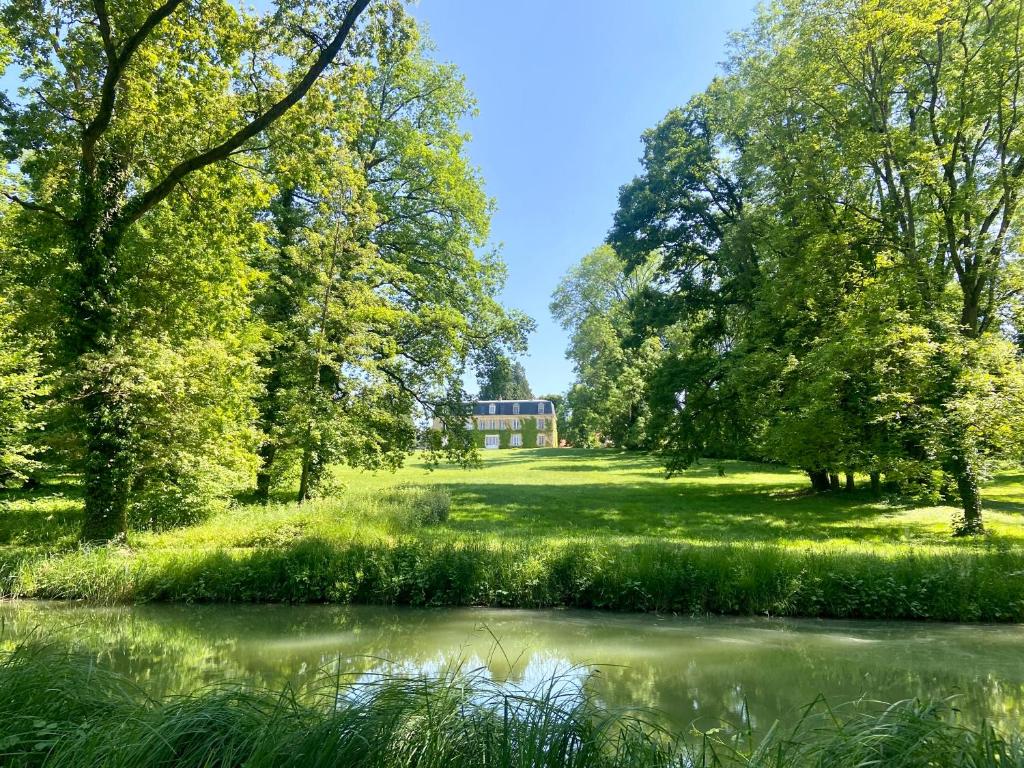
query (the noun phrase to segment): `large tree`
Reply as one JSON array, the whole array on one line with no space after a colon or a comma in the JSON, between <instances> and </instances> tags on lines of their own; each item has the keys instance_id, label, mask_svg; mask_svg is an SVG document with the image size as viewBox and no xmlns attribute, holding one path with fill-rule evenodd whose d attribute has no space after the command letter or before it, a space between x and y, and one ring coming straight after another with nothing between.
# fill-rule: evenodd
<instances>
[{"instance_id":1,"label":"large tree","mask_svg":"<svg viewBox=\"0 0 1024 768\"><path fill-rule=\"evenodd\" d=\"M573 363L576 377L567 397L571 417L563 423L565 436L575 444L593 445L606 440L628 447L648 446L646 393L648 373L664 350L661 339L649 337L640 329L634 328L634 319L654 276L656 261L650 258L631 267L609 245L602 245L587 254L564 275L553 293L549 308L553 316L571 336L566 355Z\"/></svg>"},{"instance_id":2,"label":"large tree","mask_svg":"<svg viewBox=\"0 0 1024 768\"><path fill-rule=\"evenodd\" d=\"M267 139L267 131L312 90L322 74L342 58L357 56L353 31L369 0L344 3L280 3L274 11L257 17L226 3L176 0L110 6L104 1L55 0L41 3L16 0L5 5L3 20L12 60L24 84L18 99L5 99L0 123L10 178L3 193L24 210L26 231L49 234L49 251L67 265L56 297L63 320L51 356L69 372L81 420L85 479L84 538L103 540L123 533L140 476L139 434L154 415L137 393L153 387L137 376L136 328L141 317L162 313L161 283L142 264L152 235L172 229L181 246L164 254L171 280L202 264L191 258L185 222L170 223L189 202L218 207L220 194L254 182L236 168ZM227 341L219 360L204 348L193 349L218 376L238 362ZM206 285L212 292L233 286L214 279ZM179 391L187 398L187 379Z\"/></svg>"},{"instance_id":3,"label":"large tree","mask_svg":"<svg viewBox=\"0 0 1024 768\"><path fill-rule=\"evenodd\" d=\"M451 459L467 460L474 449L464 431L462 376L468 360L487 346L519 337L522 317L503 311L494 298L502 277L500 263L474 254L486 239L490 204L463 151L465 136L458 123L470 112L472 101L455 69L429 59L411 18L372 24L368 31L368 61L358 77L336 84L340 96L301 123L307 144L328 143L299 162L290 153L273 165L281 191L272 208L273 237L263 269L270 275L257 299L258 312L268 322L268 346L261 362L267 373L267 389L260 401L263 441L257 493L266 500L272 480L298 471L300 500L310 497L325 478L328 467L338 461L365 467L396 466L418 443L417 414L437 415L448 428L442 445Z\"/></svg>"},{"instance_id":4,"label":"large tree","mask_svg":"<svg viewBox=\"0 0 1024 768\"><path fill-rule=\"evenodd\" d=\"M666 356L648 378L653 430L672 470L725 446L805 468L817 489L836 488L840 473L859 471L959 500L965 510L958 530L981 531L980 480L996 460L1019 457L1024 423L1023 367L1008 335L1020 314L1019 199L1024 173L1020 82L1024 72L1020 4L1010 0L902 1L781 0L766 8L748 34L740 37L726 76L646 135L642 175L623 188L610 242L631 262L653 249L661 256L658 288L646 320L668 343Z\"/></svg>"},{"instance_id":5,"label":"large tree","mask_svg":"<svg viewBox=\"0 0 1024 768\"><path fill-rule=\"evenodd\" d=\"M485 349L478 357L476 368L476 376L479 389L477 398L485 400L496 400L533 399L533 394L526 376L525 367L518 361L512 360L504 353L495 349Z\"/></svg>"},{"instance_id":6,"label":"large tree","mask_svg":"<svg viewBox=\"0 0 1024 768\"><path fill-rule=\"evenodd\" d=\"M921 459L932 459L952 478L965 513L959 528L966 533L981 530L981 501L978 485L993 458L1015 456L1020 448L1003 439L1006 422L1022 424L1019 363L1010 366L1004 353L1003 323L1020 296L1017 243L1020 195L1024 182L1022 6L1014 0L907 1L888 3L783 2L764 16L742 45L734 69L745 90L761 95L749 114L754 139L749 146L767 187L816 228L815 244L831 239L829 268L821 271L844 289L843 305L867 280L884 281L894 307L903 310L906 325L918 328L930 347L933 376L918 389L921 422L911 429L927 436L908 447ZM972 409L972 419L963 419L963 404L976 401L978 376L995 388L987 403L998 410L985 417ZM862 253L860 267L847 256ZM851 337L847 343L872 343Z\"/></svg>"}]
</instances>

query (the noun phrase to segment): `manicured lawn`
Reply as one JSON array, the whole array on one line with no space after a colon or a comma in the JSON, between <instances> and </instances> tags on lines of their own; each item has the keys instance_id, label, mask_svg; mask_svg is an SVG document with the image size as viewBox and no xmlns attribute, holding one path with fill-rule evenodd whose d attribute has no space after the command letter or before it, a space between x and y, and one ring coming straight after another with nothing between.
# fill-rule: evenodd
<instances>
[{"instance_id":1,"label":"manicured lawn","mask_svg":"<svg viewBox=\"0 0 1024 768\"><path fill-rule=\"evenodd\" d=\"M887 497L875 498L865 486L851 493L812 494L804 474L781 467L743 462L710 462L667 480L657 459L635 453L609 450L527 449L483 452L481 467L472 469L442 465L434 469L415 459L397 473L373 473L343 468L337 475L346 488L358 493L372 493L394 485L419 484L445 487L454 499L448 528L455 532L534 537L588 536L601 538L650 537L668 541L739 541L801 546L813 542L856 545L913 543L943 546L988 546L986 541L952 542L949 536L954 507L920 505ZM986 489L986 522L995 540L1024 545L1024 473L1005 472Z\"/></svg>"},{"instance_id":2,"label":"manicured lawn","mask_svg":"<svg viewBox=\"0 0 1024 768\"><path fill-rule=\"evenodd\" d=\"M131 534L126 542L81 549L75 539L80 516L79 486L67 479L33 492L6 492L0 514L0 595L124 602L159 600L398 603L419 605L566 606L682 612L883 618L1024 621L1024 473L1004 471L986 490L988 536L968 539L950 537L954 508L925 506L891 497L874 498L867 488L826 494L809 494L803 475L780 467L737 462L709 463L666 481L656 460L643 455L603 450L530 449L484 453L480 468L429 467L417 459L395 474L339 469L331 497L300 506L282 497L267 507L238 503L193 527Z\"/></svg>"}]
</instances>

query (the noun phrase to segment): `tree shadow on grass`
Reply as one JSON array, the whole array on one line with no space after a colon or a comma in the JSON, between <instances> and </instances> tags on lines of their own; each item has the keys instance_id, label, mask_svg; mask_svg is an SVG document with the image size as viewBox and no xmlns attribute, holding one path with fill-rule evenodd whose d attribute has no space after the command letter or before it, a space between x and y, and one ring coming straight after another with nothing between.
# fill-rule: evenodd
<instances>
[{"instance_id":1,"label":"tree shadow on grass","mask_svg":"<svg viewBox=\"0 0 1024 768\"><path fill-rule=\"evenodd\" d=\"M1024 500L1021 500L1021 490L1024 485L1024 471L1015 473L1001 473L983 488L984 508L1006 513L1017 514L1024 514Z\"/></svg>"},{"instance_id":2,"label":"tree shadow on grass","mask_svg":"<svg viewBox=\"0 0 1024 768\"><path fill-rule=\"evenodd\" d=\"M77 538L82 518L82 486L69 476L57 476L32 489L0 489L0 545L36 546L70 542Z\"/></svg>"},{"instance_id":3,"label":"tree shadow on grass","mask_svg":"<svg viewBox=\"0 0 1024 768\"><path fill-rule=\"evenodd\" d=\"M518 535L646 536L670 539L693 539L779 542L796 539L823 540L839 538L891 541L906 540L908 529L917 528L926 533L926 523L902 523L894 519L901 509L878 501L867 490L829 494L779 493L779 487L724 481L703 485L653 482L569 484L446 484L455 501L449 528L462 532L470 531Z\"/></svg>"}]
</instances>

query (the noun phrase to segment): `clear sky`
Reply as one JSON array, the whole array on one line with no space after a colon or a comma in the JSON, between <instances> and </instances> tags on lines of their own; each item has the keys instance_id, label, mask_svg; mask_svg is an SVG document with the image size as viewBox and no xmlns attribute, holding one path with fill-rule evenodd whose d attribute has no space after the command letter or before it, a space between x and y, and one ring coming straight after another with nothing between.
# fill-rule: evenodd
<instances>
[{"instance_id":1,"label":"clear sky","mask_svg":"<svg viewBox=\"0 0 1024 768\"><path fill-rule=\"evenodd\" d=\"M478 101L479 115L465 125L474 138L468 149L498 207L492 223L492 240L500 246L509 274L502 301L524 311L538 323L524 362L534 394L563 393L572 381L571 364L563 357L568 338L548 313L549 296L563 273L587 252L601 243L610 226L619 187L638 174L641 133L710 82L725 57L728 34L751 23L756 0L421 0L412 10L436 44L436 57L459 66Z\"/></svg>"}]
</instances>

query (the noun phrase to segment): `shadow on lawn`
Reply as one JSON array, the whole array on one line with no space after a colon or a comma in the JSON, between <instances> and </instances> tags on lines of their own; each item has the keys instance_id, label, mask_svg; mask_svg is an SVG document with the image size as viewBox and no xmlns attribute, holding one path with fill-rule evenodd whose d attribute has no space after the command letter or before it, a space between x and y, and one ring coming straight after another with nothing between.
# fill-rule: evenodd
<instances>
[{"instance_id":1,"label":"shadow on lawn","mask_svg":"<svg viewBox=\"0 0 1024 768\"><path fill-rule=\"evenodd\" d=\"M905 540L908 526L885 520L900 508L877 501L867 489L823 495L787 492L783 489L723 480L710 485L653 482L574 484L445 484L454 497L455 511L448 525L455 530L531 535L617 535L776 542L781 540L847 538L893 541ZM920 524L922 534L927 526Z\"/></svg>"},{"instance_id":2,"label":"shadow on lawn","mask_svg":"<svg viewBox=\"0 0 1024 768\"><path fill-rule=\"evenodd\" d=\"M15 545L28 546L66 542L76 538L82 520L82 485L69 476L59 476L46 481L40 486L30 489L0 489L0 545Z\"/></svg>"}]
</instances>

